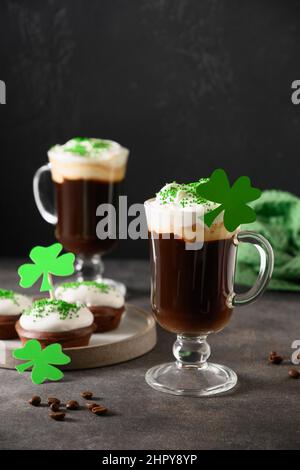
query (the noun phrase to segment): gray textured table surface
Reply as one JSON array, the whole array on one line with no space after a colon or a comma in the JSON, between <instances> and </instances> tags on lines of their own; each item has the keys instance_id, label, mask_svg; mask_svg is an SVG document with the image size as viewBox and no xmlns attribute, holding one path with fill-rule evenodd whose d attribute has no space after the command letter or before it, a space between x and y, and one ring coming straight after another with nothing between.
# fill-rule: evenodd
<instances>
[{"instance_id":1,"label":"gray textured table surface","mask_svg":"<svg viewBox=\"0 0 300 470\"><path fill-rule=\"evenodd\" d=\"M0 449L200 449L292 449L300 447L300 380L293 380L288 377L289 361L279 366L269 365L267 361L268 352L274 349L290 358L292 341L300 338L300 296L295 294L268 293L254 305L236 310L231 323L223 332L210 338L213 360L231 366L239 376L239 385L229 394L213 398L186 398L170 396L152 390L144 381L144 373L150 366L172 359L171 349L174 336L160 330L156 348L145 356L123 364L104 368L66 373L64 381L34 386L30 381L28 374L19 375L16 371L0 370ZM52 395L65 399L78 398L80 392L89 388L113 411L110 416L97 418L85 410L69 413L65 422L56 422L49 420L46 408L31 408L26 401L35 393L45 397ZM148 264L143 262L114 261L107 264L107 273L127 283L130 301L146 309L150 309L148 297L149 285ZM17 282L16 267L18 263L7 260L0 263L0 286L6 288L15 288Z\"/></svg>"}]
</instances>

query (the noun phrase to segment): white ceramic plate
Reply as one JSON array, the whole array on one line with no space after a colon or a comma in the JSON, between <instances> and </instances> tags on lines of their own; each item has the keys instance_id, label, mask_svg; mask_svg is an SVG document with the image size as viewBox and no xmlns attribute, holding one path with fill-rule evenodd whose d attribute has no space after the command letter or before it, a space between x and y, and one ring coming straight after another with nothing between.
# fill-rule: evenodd
<instances>
[{"instance_id":1,"label":"white ceramic plate","mask_svg":"<svg viewBox=\"0 0 300 470\"><path fill-rule=\"evenodd\" d=\"M89 345L84 347L66 349L67 354L71 357L71 363L63 368L68 370L92 368L115 364L136 358L150 351L156 345L156 329L155 322L151 314L132 305L126 304L126 310L122 317L119 327L112 332L93 334ZM2 340L0 343L0 368L14 368L20 361L15 360L12 356L12 351L21 346L20 340Z\"/></svg>"}]
</instances>

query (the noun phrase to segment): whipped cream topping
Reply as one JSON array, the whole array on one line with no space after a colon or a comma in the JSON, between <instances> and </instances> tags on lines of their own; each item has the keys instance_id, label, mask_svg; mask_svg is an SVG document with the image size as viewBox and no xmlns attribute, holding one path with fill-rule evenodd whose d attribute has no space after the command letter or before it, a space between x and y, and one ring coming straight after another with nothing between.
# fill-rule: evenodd
<instances>
[{"instance_id":1,"label":"whipped cream topping","mask_svg":"<svg viewBox=\"0 0 300 470\"><path fill-rule=\"evenodd\" d=\"M88 307L99 306L117 308L123 307L125 301L124 297L116 288L105 283L99 283L92 281L82 281L84 282L63 283L55 291L56 298L72 303L80 303L84 304Z\"/></svg>"},{"instance_id":2,"label":"whipped cream topping","mask_svg":"<svg viewBox=\"0 0 300 470\"><path fill-rule=\"evenodd\" d=\"M15 315L16 316L21 315L22 311L31 305L32 301L28 297L21 294L16 293L10 290L4 290L0 289L0 316L7 316L11 315L11 316Z\"/></svg>"},{"instance_id":3,"label":"whipped cream topping","mask_svg":"<svg viewBox=\"0 0 300 470\"><path fill-rule=\"evenodd\" d=\"M198 181L193 183L184 184L180 184L176 182L169 183L164 186L156 195L156 202L160 205L188 210L192 208L196 208L200 205L203 213L209 212L219 205L215 203L198 196L196 190L199 184L207 183L208 178L203 178Z\"/></svg>"},{"instance_id":4,"label":"whipped cream topping","mask_svg":"<svg viewBox=\"0 0 300 470\"><path fill-rule=\"evenodd\" d=\"M34 302L31 307L30 307L24 311L19 320L20 326L26 330L44 332L61 332L70 331L91 326L94 320L94 317L87 307L77 304L72 304L58 300L43 299Z\"/></svg>"},{"instance_id":5,"label":"whipped cream topping","mask_svg":"<svg viewBox=\"0 0 300 470\"><path fill-rule=\"evenodd\" d=\"M223 211L218 215L210 228L205 225L203 220L203 216L219 206L219 204L205 199L199 196L196 190L198 185L208 182L208 178L203 178L198 181L193 183L181 184L174 182L166 184L156 195L156 197L145 202L145 206L148 228L150 232L154 232L158 234L167 234L172 233L188 242L195 242L229 238L233 235L225 229L223 222Z\"/></svg>"},{"instance_id":6,"label":"whipped cream topping","mask_svg":"<svg viewBox=\"0 0 300 470\"><path fill-rule=\"evenodd\" d=\"M88 138L76 137L61 145L55 145L48 151L48 155L51 166L53 180L60 183L65 179L69 179L73 180L80 179L88 179L112 182L124 180L129 151L116 142L106 139Z\"/></svg>"}]
</instances>

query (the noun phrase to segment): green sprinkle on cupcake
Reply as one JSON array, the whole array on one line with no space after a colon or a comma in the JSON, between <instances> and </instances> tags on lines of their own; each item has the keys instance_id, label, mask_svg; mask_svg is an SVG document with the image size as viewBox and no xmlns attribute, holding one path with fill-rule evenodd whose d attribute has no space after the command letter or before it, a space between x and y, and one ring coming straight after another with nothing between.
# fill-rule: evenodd
<instances>
[{"instance_id":1,"label":"green sprinkle on cupcake","mask_svg":"<svg viewBox=\"0 0 300 470\"><path fill-rule=\"evenodd\" d=\"M40 299L33 302L32 306L28 307L23 313L24 315L28 315L32 316L36 318L42 318L49 315L49 313L58 312L60 320L64 320L68 318L72 318L79 311L82 306L77 304L65 302L66 301L60 300Z\"/></svg>"},{"instance_id":2,"label":"green sprinkle on cupcake","mask_svg":"<svg viewBox=\"0 0 300 470\"><path fill-rule=\"evenodd\" d=\"M19 304L18 303L16 299L16 295L14 291L10 290L0 289L0 299L8 299L12 300L15 304Z\"/></svg>"},{"instance_id":3,"label":"green sprinkle on cupcake","mask_svg":"<svg viewBox=\"0 0 300 470\"><path fill-rule=\"evenodd\" d=\"M95 288L99 290L103 293L107 293L111 290L115 288L103 282L99 283L95 281L84 281L82 282L69 282L61 284L60 286L63 290L70 289L75 289L83 285L91 288Z\"/></svg>"}]
</instances>

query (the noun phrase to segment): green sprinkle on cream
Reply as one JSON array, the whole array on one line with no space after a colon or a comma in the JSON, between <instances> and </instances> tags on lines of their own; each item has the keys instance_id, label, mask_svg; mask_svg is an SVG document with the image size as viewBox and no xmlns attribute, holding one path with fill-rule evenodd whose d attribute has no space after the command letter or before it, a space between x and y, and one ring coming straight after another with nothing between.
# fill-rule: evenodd
<instances>
[{"instance_id":1,"label":"green sprinkle on cream","mask_svg":"<svg viewBox=\"0 0 300 470\"><path fill-rule=\"evenodd\" d=\"M107 142L101 141L97 141L99 142L95 142L92 146L93 146L93 149L108 149L110 148L110 144Z\"/></svg>"},{"instance_id":2,"label":"green sprinkle on cream","mask_svg":"<svg viewBox=\"0 0 300 470\"><path fill-rule=\"evenodd\" d=\"M75 137L64 144L60 146L56 146L50 150L55 151L56 147L61 149L63 152L68 153L74 156L78 156L88 158L100 158L104 151L110 150L112 146L112 142L106 140L94 138L79 137Z\"/></svg>"},{"instance_id":3,"label":"green sprinkle on cream","mask_svg":"<svg viewBox=\"0 0 300 470\"><path fill-rule=\"evenodd\" d=\"M23 313L24 315L28 315L32 316L36 318L42 318L49 315L49 314L54 312L58 312L60 320L64 320L68 318L73 318L77 313L82 306L78 304L69 303L62 300L41 299L33 302L32 306L28 307Z\"/></svg>"},{"instance_id":4,"label":"green sprinkle on cream","mask_svg":"<svg viewBox=\"0 0 300 470\"><path fill-rule=\"evenodd\" d=\"M82 142L88 140L87 138L83 137L76 137L72 139L76 142Z\"/></svg>"},{"instance_id":5,"label":"green sprinkle on cream","mask_svg":"<svg viewBox=\"0 0 300 470\"><path fill-rule=\"evenodd\" d=\"M184 207L195 204L202 204L207 202L207 200L199 196L198 195L196 190L199 184L206 183L210 178L203 178L198 181L190 183L184 184L180 184L175 181L171 183L164 186L157 194L157 198L162 205L176 202L182 207Z\"/></svg>"},{"instance_id":6,"label":"green sprinkle on cream","mask_svg":"<svg viewBox=\"0 0 300 470\"><path fill-rule=\"evenodd\" d=\"M12 302L18 305L19 305L16 299L16 295L14 291L10 290L0 289L0 299L7 299L12 300Z\"/></svg>"},{"instance_id":7,"label":"green sprinkle on cream","mask_svg":"<svg viewBox=\"0 0 300 470\"><path fill-rule=\"evenodd\" d=\"M78 144L73 147L71 147L64 150L67 152L69 152L73 154L77 154L81 156L85 156L87 154L87 150L85 146Z\"/></svg>"},{"instance_id":8,"label":"green sprinkle on cream","mask_svg":"<svg viewBox=\"0 0 300 470\"><path fill-rule=\"evenodd\" d=\"M85 281L81 282L69 282L61 284L60 287L65 290L71 288L71 289L75 289L81 286L82 285L92 288L96 288L100 290L100 291L104 293L108 293L113 287L105 283L99 283L95 281Z\"/></svg>"}]
</instances>

